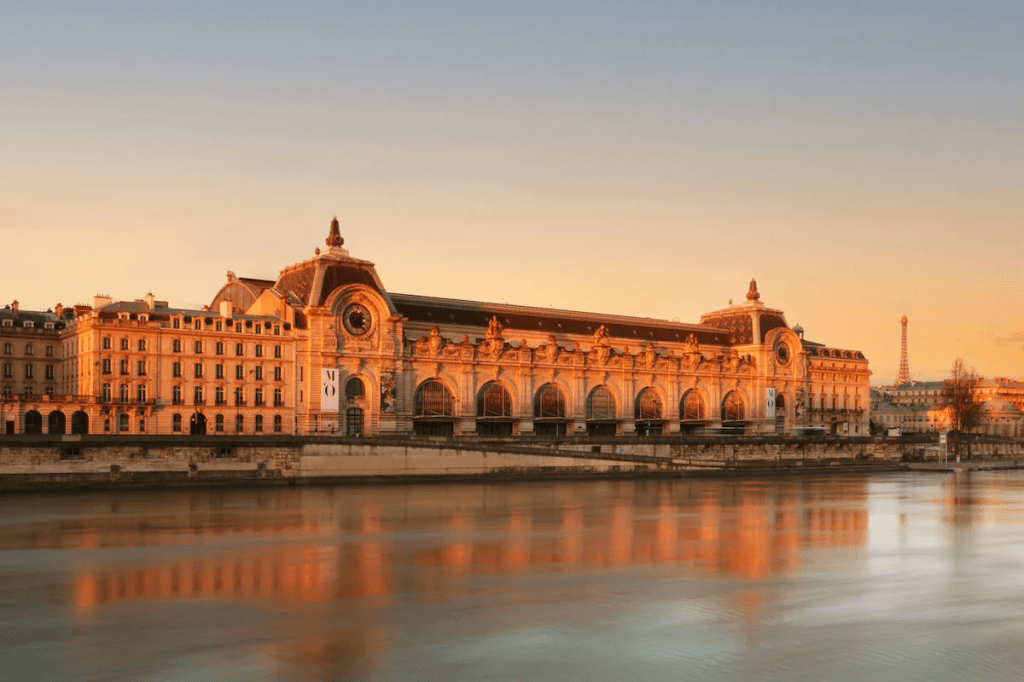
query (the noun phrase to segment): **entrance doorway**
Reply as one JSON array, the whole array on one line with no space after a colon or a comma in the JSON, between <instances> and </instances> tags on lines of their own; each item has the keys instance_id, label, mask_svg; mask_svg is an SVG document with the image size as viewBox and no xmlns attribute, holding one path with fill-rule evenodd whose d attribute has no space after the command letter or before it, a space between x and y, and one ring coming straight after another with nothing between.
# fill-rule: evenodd
<instances>
[{"instance_id":1,"label":"entrance doorway","mask_svg":"<svg viewBox=\"0 0 1024 682\"><path fill-rule=\"evenodd\" d=\"M207 435L207 419L203 413L194 413L190 420L190 435Z\"/></svg>"}]
</instances>

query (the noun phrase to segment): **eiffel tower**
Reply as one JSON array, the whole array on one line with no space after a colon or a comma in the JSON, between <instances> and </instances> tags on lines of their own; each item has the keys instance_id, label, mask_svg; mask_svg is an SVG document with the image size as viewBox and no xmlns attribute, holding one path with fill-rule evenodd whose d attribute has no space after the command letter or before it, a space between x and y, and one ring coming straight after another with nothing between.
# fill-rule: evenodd
<instances>
[{"instance_id":1,"label":"eiffel tower","mask_svg":"<svg viewBox=\"0 0 1024 682\"><path fill-rule=\"evenodd\" d=\"M905 315L901 318L902 332L901 357L899 371L895 383L896 386L912 382L911 381L909 370L907 344L907 329L908 319Z\"/></svg>"}]
</instances>

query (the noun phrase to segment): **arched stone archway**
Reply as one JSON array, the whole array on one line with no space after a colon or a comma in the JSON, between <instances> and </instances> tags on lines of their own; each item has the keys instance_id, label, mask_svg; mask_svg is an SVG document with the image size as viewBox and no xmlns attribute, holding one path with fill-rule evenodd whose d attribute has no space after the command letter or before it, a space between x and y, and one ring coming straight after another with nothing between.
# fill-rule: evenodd
<instances>
[{"instance_id":1,"label":"arched stone archway","mask_svg":"<svg viewBox=\"0 0 1024 682\"><path fill-rule=\"evenodd\" d=\"M501 381L492 381L485 384L479 392L477 400L477 421L476 425L478 435L493 437L504 437L513 435L513 406L511 392Z\"/></svg>"},{"instance_id":2,"label":"arched stone archway","mask_svg":"<svg viewBox=\"0 0 1024 682\"><path fill-rule=\"evenodd\" d=\"M567 402L565 394L560 387L551 382L540 387L535 395L534 404L534 433L539 436L547 436L560 437L566 435L567 425Z\"/></svg>"},{"instance_id":3,"label":"arched stone archway","mask_svg":"<svg viewBox=\"0 0 1024 682\"><path fill-rule=\"evenodd\" d=\"M414 434L425 436L441 436L445 437L454 435L455 413L455 401L451 390L442 382L436 379L428 379L417 388L414 399Z\"/></svg>"},{"instance_id":4,"label":"arched stone archway","mask_svg":"<svg viewBox=\"0 0 1024 682\"><path fill-rule=\"evenodd\" d=\"M202 412L195 412L190 419L190 435L207 435L207 418Z\"/></svg>"},{"instance_id":5,"label":"arched stone archway","mask_svg":"<svg viewBox=\"0 0 1024 682\"><path fill-rule=\"evenodd\" d=\"M48 425L47 432L50 434L57 434L62 435L66 433L66 417L62 411L58 410L54 410L48 414Z\"/></svg>"},{"instance_id":6,"label":"arched stone archway","mask_svg":"<svg viewBox=\"0 0 1024 682\"><path fill-rule=\"evenodd\" d=\"M89 415L80 409L72 414L71 423L71 431L72 435L83 435L89 433Z\"/></svg>"},{"instance_id":7,"label":"arched stone archway","mask_svg":"<svg viewBox=\"0 0 1024 682\"><path fill-rule=\"evenodd\" d=\"M592 436L615 436L618 430L618 415L617 402L613 393L610 388L603 384L594 388L587 397L586 405L587 433Z\"/></svg>"},{"instance_id":8,"label":"arched stone archway","mask_svg":"<svg viewBox=\"0 0 1024 682\"><path fill-rule=\"evenodd\" d=\"M37 410L31 410L26 412L24 418L24 433L28 435L37 435L42 434L42 425L43 423L42 416Z\"/></svg>"}]
</instances>

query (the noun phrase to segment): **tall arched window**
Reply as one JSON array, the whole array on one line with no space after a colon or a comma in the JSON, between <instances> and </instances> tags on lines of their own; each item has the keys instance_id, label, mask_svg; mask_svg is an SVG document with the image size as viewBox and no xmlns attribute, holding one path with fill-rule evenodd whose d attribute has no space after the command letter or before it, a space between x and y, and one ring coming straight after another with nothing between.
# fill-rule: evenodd
<instances>
[{"instance_id":1,"label":"tall arched window","mask_svg":"<svg viewBox=\"0 0 1024 682\"><path fill-rule=\"evenodd\" d=\"M478 397L477 412L477 417L512 417L512 402L510 393L504 385L498 382L490 382L484 386Z\"/></svg>"},{"instance_id":2,"label":"tall arched window","mask_svg":"<svg viewBox=\"0 0 1024 682\"><path fill-rule=\"evenodd\" d=\"M345 386L345 395L347 399L352 400L365 396L365 385L361 378L355 377L351 377L347 382Z\"/></svg>"},{"instance_id":3,"label":"tall arched window","mask_svg":"<svg viewBox=\"0 0 1024 682\"><path fill-rule=\"evenodd\" d=\"M617 408L615 399L610 389L605 386L597 386L590 394L587 399L586 412L588 420L600 420L615 419L617 416Z\"/></svg>"},{"instance_id":4,"label":"tall arched window","mask_svg":"<svg viewBox=\"0 0 1024 682\"><path fill-rule=\"evenodd\" d=\"M540 388L536 395L534 410L534 417L538 419L566 419L566 399L564 393L555 384L546 384Z\"/></svg>"},{"instance_id":5,"label":"tall arched window","mask_svg":"<svg viewBox=\"0 0 1024 682\"><path fill-rule=\"evenodd\" d=\"M436 380L428 380L419 387L415 395L414 408L414 417L454 417L455 410L454 405L454 399L451 393L444 384Z\"/></svg>"},{"instance_id":6,"label":"tall arched window","mask_svg":"<svg viewBox=\"0 0 1024 682\"><path fill-rule=\"evenodd\" d=\"M643 421L654 421L663 419L663 411L661 398L655 390L651 388L644 388L637 398L635 409L635 419Z\"/></svg>"},{"instance_id":7,"label":"tall arched window","mask_svg":"<svg viewBox=\"0 0 1024 682\"><path fill-rule=\"evenodd\" d=\"M53 434L64 434L66 430L66 418L63 412L56 410L49 413L48 418L48 433Z\"/></svg>"},{"instance_id":8,"label":"tall arched window","mask_svg":"<svg viewBox=\"0 0 1024 682\"><path fill-rule=\"evenodd\" d=\"M42 434L42 424L43 422L41 414L35 410L26 411L24 419L25 427L24 433L28 434Z\"/></svg>"},{"instance_id":9,"label":"tall arched window","mask_svg":"<svg viewBox=\"0 0 1024 682\"><path fill-rule=\"evenodd\" d=\"M681 402L680 411L682 420L702 420L706 419L705 403L699 391L692 389L686 392Z\"/></svg>"},{"instance_id":10,"label":"tall arched window","mask_svg":"<svg viewBox=\"0 0 1024 682\"><path fill-rule=\"evenodd\" d=\"M722 421L741 421L745 419L745 408L742 396L737 391L732 391L725 396L722 405Z\"/></svg>"},{"instance_id":11,"label":"tall arched window","mask_svg":"<svg viewBox=\"0 0 1024 682\"><path fill-rule=\"evenodd\" d=\"M130 419L128 414L121 412L118 417L118 432L125 432L129 431L130 425Z\"/></svg>"}]
</instances>

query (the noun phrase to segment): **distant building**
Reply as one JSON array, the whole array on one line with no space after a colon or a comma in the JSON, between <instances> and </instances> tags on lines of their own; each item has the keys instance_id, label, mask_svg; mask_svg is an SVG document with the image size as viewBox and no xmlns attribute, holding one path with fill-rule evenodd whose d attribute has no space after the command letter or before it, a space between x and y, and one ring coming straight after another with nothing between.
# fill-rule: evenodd
<instances>
[{"instance_id":1,"label":"distant building","mask_svg":"<svg viewBox=\"0 0 1024 682\"><path fill-rule=\"evenodd\" d=\"M898 427L905 433L934 433L950 430L949 412L943 403L943 381L923 382L912 381L872 391L872 422L879 431ZM975 433L1008 437L1020 437L1024 435L1024 381L1001 378L981 379L975 390L975 400L982 404L982 415Z\"/></svg>"},{"instance_id":2,"label":"distant building","mask_svg":"<svg viewBox=\"0 0 1024 682\"><path fill-rule=\"evenodd\" d=\"M864 354L804 340L801 327L790 328L782 311L765 306L752 279L744 302L703 315L697 324L392 293L386 291L372 263L350 256L334 220L324 249L310 259L283 269L276 280L241 278L232 273L208 306L198 310L174 307L149 295L130 302L96 296L92 306L39 314L35 321L52 324L37 342L54 349L53 380L13 381L27 361L12 355L10 389L0 407L9 433L65 433L57 426L44 428L52 412L73 413L77 430L87 433L253 435L332 433L354 436L385 434L516 436L605 435L703 433L785 433L809 427L847 436L867 435L870 417L869 366ZM23 322L0 328L3 344L27 336Z\"/></svg>"}]
</instances>

